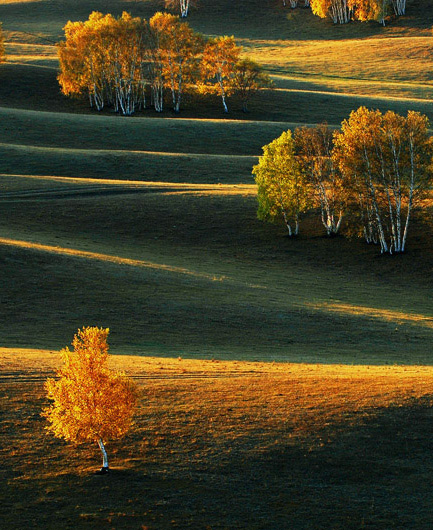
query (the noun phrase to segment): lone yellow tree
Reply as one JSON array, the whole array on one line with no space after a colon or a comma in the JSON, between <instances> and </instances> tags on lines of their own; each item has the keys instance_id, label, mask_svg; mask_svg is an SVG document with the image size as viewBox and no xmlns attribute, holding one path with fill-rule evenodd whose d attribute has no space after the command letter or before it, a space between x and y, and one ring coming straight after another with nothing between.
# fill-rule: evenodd
<instances>
[{"instance_id":1,"label":"lone yellow tree","mask_svg":"<svg viewBox=\"0 0 433 530\"><path fill-rule=\"evenodd\" d=\"M135 384L123 374L110 370L107 365L108 353L107 337L110 330L94 327L83 327L74 337L72 344L74 348L73 353L67 347L60 352L65 364L57 373L58 379L48 379L45 384L49 398L54 402L41 413L50 421L47 429L57 437L76 443L94 441L98 443L103 456L103 465L99 473L107 473L109 469L107 453L104 444L107 440L121 438L130 428L137 401L137 390Z\"/></svg>"}]
</instances>

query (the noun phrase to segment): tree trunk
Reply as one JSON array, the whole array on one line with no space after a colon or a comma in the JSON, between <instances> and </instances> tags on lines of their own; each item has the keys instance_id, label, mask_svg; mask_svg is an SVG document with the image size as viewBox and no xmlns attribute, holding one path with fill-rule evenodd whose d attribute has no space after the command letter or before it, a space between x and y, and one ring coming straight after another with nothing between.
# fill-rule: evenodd
<instances>
[{"instance_id":1,"label":"tree trunk","mask_svg":"<svg viewBox=\"0 0 433 530\"><path fill-rule=\"evenodd\" d=\"M101 450L103 457L103 465L101 471L103 471L107 472L109 468L108 463L108 458L107 453L105 449L104 443L103 443L102 439L98 439L98 444Z\"/></svg>"}]
</instances>

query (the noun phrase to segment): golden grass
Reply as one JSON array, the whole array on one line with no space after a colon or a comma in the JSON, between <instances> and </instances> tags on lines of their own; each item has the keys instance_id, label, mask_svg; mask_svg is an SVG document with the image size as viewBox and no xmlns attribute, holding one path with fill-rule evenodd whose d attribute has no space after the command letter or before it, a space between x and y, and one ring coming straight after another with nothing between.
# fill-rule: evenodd
<instances>
[{"instance_id":1,"label":"golden grass","mask_svg":"<svg viewBox=\"0 0 433 530\"><path fill-rule=\"evenodd\" d=\"M87 187L94 189L104 189L105 186L110 186L126 188L139 188L154 190L176 190L176 192L207 194L255 196L257 192L256 185L240 184L210 184L176 183L153 181L127 180L96 178L81 178L41 175L0 174L3 191L19 191L28 188L36 194L37 194L39 187L35 189L35 184L40 185L41 189L48 187L53 183L59 183L70 187L72 192L76 185Z\"/></svg>"},{"instance_id":2,"label":"golden grass","mask_svg":"<svg viewBox=\"0 0 433 530\"><path fill-rule=\"evenodd\" d=\"M81 250L40 244L26 241L21 241L4 238L0 238L0 244L19 248L75 257L123 265L157 270L179 274L192 276L208 280L217 281L227 280L228 278L224 276L218 276L205 274L179 267L175 267L164 264L160 264L142 260L137 260L116 256Z\"/></svg>"},{"instance_id":3,"label":"golden grass","mask_svg":"<svg viewBox=\"0 0 433 530\"><path fill-rule=\"evenodd\" d=\"M419 81L431 81L433 46L430 37L402 37L398 38L387 38L350 39L339 41L324 40L290 41L285 40L260 42L255 40L249 43L248 53L256 60L264 64L271 71L277 73L305 74L309 76L317 74L340 78L357 79L370 79L378 81L388 80L421 82Z\"/></svg>"},{"instance_id":4,"label":"golden grass","mask_svg":"<svg viewBox=\"0 0 433 530\"><path fill-rule=\"evenodd\" d=\"M356 315L368 317L398 324L407 323L433 329L433 317L415 313L407 313L400 311L391 310L340 303L323 303L321 304L311 304L315 309L328 311L344 315Z\"/></svg>"},{"instance_id":5,"label":"golden grass","mask_svg":"<svg viewBox=\"0 0 433 530\"><path fill-rule=\"evenodd\" d=\"M125 372L136 380L143 394L133 428L124 440L107 444L112 472L102 479L91 476L101 460L96 445L70 446L45 433L40 411L47 402L42 382L61 364L58 352L1 348L0 353L0 404L4 420L0 438L2 470L0 513L10 529L24 526L29 519L38 527L53 528L57 525L102 528L108 524L116 528L146 527L154 529L214 527L252 529L283 528L303 529L306 515L315 528L358 528L362 519L383 530L400 520L421 530L430 512L429 482L424 475L430 471L427 428L432 401L433 367L393 367L201 361L111 355L112 366ZM250 516L256 506L259 513ZM409 498L417 505L415 512Z\"/></svg>"},{"instance_id":6,"label":"golden grass","mask_svg":"<svg viewBox=\"0 0 433 530\"><path fill-rule=\"evenodd\" d=\"M253 431L261 430L266 443L266 435L273 436L284 427L290 436L301 433L305 435L317 433L328 424L357 420L347 415L362 413L373 414L383 407L400 406L407 401L433 395L433 366L363 366L281 363L272 363L158 358L129 355L110 355L110 364L114 369L121 370L138 381L144 394L140 415L154 416L154 428L167 434L185 436L198 428L204 436L214 421L215 435L223 439L227 436L242 437ZM5 383L5 375L12 372L15 378L35 376L39 380L60 366L61 360L58 352L32 349L0 348L0 381ZM189 412L194 416L186 423L179 417ZM137 430L143 430L138 419ZM176 419L177 427L170 422Z\"/></svg>"}]
</instances>

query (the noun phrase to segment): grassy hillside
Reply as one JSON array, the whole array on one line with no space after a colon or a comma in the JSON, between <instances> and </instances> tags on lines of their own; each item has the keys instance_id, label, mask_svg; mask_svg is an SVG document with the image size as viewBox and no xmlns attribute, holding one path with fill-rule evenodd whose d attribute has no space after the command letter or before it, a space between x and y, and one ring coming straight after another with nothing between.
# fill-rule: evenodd
<instances>
[{"instance_id":1,"label":"grassy hillside","mask_svg":"<svg viewBox=\"0 0 433 530\"><path fill-rule=\"evenodd\" d=\"M408 16L383 28L377 24L351 24L341 28L312 16L307 10L285 10L276 2L203 2L188 18L193 26L206 34L234 34L252 56L263 62L275 81L276 89L262 94L247 115L234 108L228 117L223 116L217 99L208 107L188 103L180 117L148 111L129 119L88 110L87 103L62 97L57 87L55 45L67 20L84 20L93 9L119 14L124 8L145 18L161 7L155 2L44 0L37 2L9 2L0 4L0 15L6 35L9 62L0 68L0 234L3 259L1 341L6 346L60 347L75 328L84 324L111 326L116 351L170 355L351 362L430 362L431 321L433 310L430 301L432 249L429 225L418 224L409 243L409 254L398 258L378 258L375 249L365 247L361 241L325 240L315 219L307 218L301 239L289 242L282 230L257 222L251 168L264 145L289 127L326 120L335 126L360 104L403 112L410 107L432 115L430 15L409 1Z\"/></svg>"},{"instance_id":2,"label":"grassy hillside","mask_svg":"<svg viewBox=\"0 0 433 530\"><path fill-rule=\"evenodd\" d=\"M188 18L194 28L208 35L233 34L251 57L263 63L276 86L260 95L246 115L233 100L230 114L224 117L218 99L208 103L188 101L180 116L147 110L132 119L90 111L86 101L65 99L58 89L56 47L67 20L85 20L93 9L118 14L125 10L148 18L162 5L156 0L2 0L0 18L5 32L8 62L0 67L0 269L0 520L6 528L89 528L297 530L424 529L432 528L431 437L433 306L433 212L430 199L426 200L426 219L416 218L403 256L379 256L377 250L356 239L326 238L314 212L303 219L300 237L290 241L282 228L262 223L256 219L256 189L250 173L263 145L288 128L325 121L336 127L359 104L402 112L415 108L433 118L432 10L422 2L408 1L408 17L389 21L385 29L376 23L336 26L312 16L308 10L283 9L279 0L203 0ZM109 327L113 365L134 377L143 392L134 427L123 441L108 444L112 473L94 477L100 459L97 446L72 447L45 434L40 411L47 402L42 382L60 365L57 353L83 324Z\"/></svg>"},{"instance_id":3,"label":"grassy hillside","mask_svg":"<svg viewBox=\"0 0 433 530\"><path fill-rule=\"evenodd\" d=\"M112 473L101 477L92 475L101 462L97 445L70 446L45 434L40 409L47 403L41 384L59 360L57 355L41 351L13 351L0 350L0 402L4 421L0 433L0 486L2 523L12 530L30 526L41 528L145 528L150 530L211 528L216 529L280 530L333 529L356 530L367 526L375 529L406 528L424 530L432 525L431 497L432 445L430 433L432 368L360 367L168 360L124 356L113 359L114 365L127 371L139 384L144 399L136 417L136 425L123 441L107 444Z\"/></svg>"},{"instance_id":4,"label":"grassy hillside","mask_svg":"<svg viewBox=\"0 0 433 530\"><path fill-rule=\"evenodd\" d=\"M109 326L113 331L112 345L118 351L152 354L228 358L387 363L429 363L431 359L432 315L431 298L431 237L417 243L415 234L409 254L399 257L379 257L376 250L360 242L324 238L317 224L307 220L304 236L295 242L283 237L284 232L256 220L253 186L148 184L78 180L73 182L46 178L17 177L5 179L10 191L0 201L1 252L4 263L2 278L3 296L2 342L8 346L60 347L72 330L85 323Z\"/></svg>"}]
</instances>

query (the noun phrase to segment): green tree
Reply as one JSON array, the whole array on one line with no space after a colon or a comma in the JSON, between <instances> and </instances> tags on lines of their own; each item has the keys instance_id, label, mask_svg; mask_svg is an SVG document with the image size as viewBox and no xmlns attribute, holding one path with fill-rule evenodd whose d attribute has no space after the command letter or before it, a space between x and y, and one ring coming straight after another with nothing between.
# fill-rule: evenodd
<instances>
[{"instance_id":1,"label":"green tree","mask_svg":"<svg viewBox=\"0 0 433 530\"><path fill-rule=\"evenodd\" d=\"M60 351L65 365L57 372L58 379L48 379L45 386L52 404L43 410L43 414L49 422L47 429L57 437L76 443L94 441L98 443L103 456L102 474L108 472L108 459L104 444L105 440L121 438L130 428L137 401L137 391L134 383L122 374L114 372L107 367L108 351L107 337L110 330L94 327L85 327L76 334L72 343L74 349L73 353L67 348Z\"/></svg>"},{"instance_id":2,"label":"green tree","mask_svg":"<svg viewBox=\"0 0 433 530\"><path fill-rule=\"evenodd\" d=\"M307 210L311 203L312 190L301 170L295 156L295 147L293 138L290 130L282 133L280 137L263 147L263 154L259 159L259 163L252 169L258 189L258 218L265 221L276 222L284 222L290 236L299 234L300 215Z\"/></svg>"}]
</instances>

